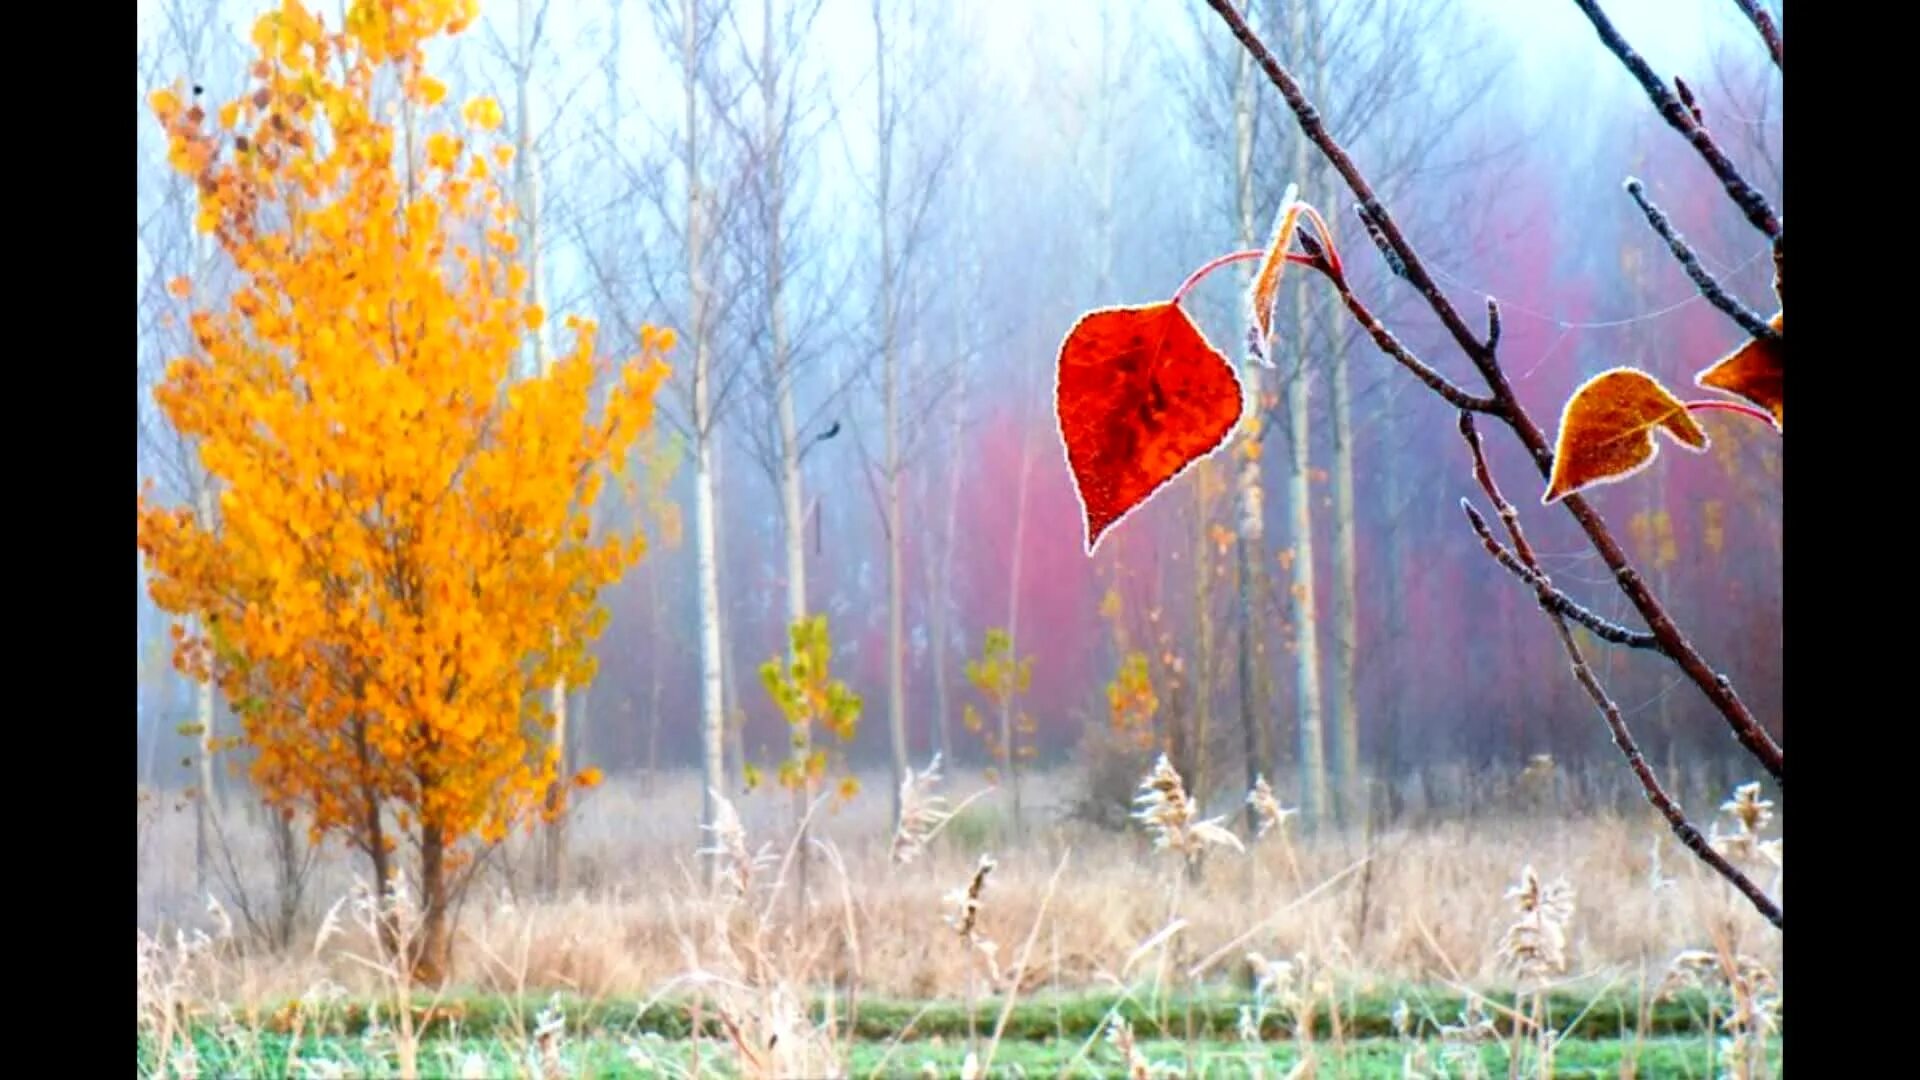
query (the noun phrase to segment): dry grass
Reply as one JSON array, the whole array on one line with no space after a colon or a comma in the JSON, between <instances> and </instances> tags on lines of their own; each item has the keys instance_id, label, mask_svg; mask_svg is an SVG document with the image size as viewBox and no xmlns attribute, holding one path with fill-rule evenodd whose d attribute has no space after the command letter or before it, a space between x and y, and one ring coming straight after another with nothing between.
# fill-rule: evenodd
<instances>
[{"instance_id":1,"label":"dry grass","mask_svg":"<svg viewBox=\"0 0 1920 1080\"><path fill-rule=\"evenodd\" d=\"M516 839L477 880L459 916L455 980L486 989L647 996L689 973L689 941L713 941L717 933L773 935L788 954L808 956L811 979L877 996L958 997L977 958L941 921L945 894L973 878L983 853L995 860L977 935L1014 944L1039 929L1020 990L1113 986L1127 957L1170 926L1170 864L1142 828L1119 834L1061 820L1076 777L1040 774L1029 791L1054 794L1054 806L1030 797L1025 841L1009 848L1004 792L967 804L908 864L897 861L881 778L850 806L816 815L811 900L805 925L790 925L791 904L739 904L754 913L716 914L695 849L719 847L730 879L768 876L793 828L784 795L740 798L740 838L699 837L692 810L699 797L692 777L663 778L650 798L635 780L613 779L582 801L570 830L570 890L559 898L530 896L532 845ZM1300 832L1295 823L1239 852L1215 846L1179 888L1177 946L1188 962L1230 945L1231 955L1306 956L1356 986L1397 981L1506 984L1500 946L1515 912L1503 890L1528 867L1570 886L1581 904L1557 945L1566 970L1589 980L1656 981L1676 955L1704 945L1778 971L1781 938L1667 841L1664 827L1650 812L1501 815L1363 830ZM181 929L215 931L204 899L193 891L191 810L152 800L142 802L141 928L168 941ZM320 984L377 995L381 981L348 957L370 945L349 926L340 947L275 954L247 948L250 997L293 996ZM310 942L326 907L350 893L359 862L328 850L314 872L303 939ZM249 888L267 890L270 845L265 830L230 811L238 864L261 869ZM1224 793L1204 808L1226 815L1219 825L1245 831L1235 809L1246 793ZM956 800L986 785L964 773L943 783ZM1073 871L1048 901L1047 883L1071 848ZM858 952L845 946L850 926L857 926Z\"/></svg>"}]
</instances>

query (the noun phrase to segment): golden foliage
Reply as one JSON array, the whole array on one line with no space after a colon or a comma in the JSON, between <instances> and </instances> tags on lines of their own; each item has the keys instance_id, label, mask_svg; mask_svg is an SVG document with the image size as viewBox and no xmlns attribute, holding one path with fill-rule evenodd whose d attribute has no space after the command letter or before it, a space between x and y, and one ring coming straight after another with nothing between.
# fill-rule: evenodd
<instances>
[{"instance_id":1,"label":"golden foliage","mask_svg":"<svg viewBox=\"0 0 1920 1080\"><path fill-rule=\"evenodd\" d=\"M789 658L783 663L780 657L767 660L759 667L763 684L791 728L794 751L809 750L803 760L789 754L780 764L778 776L782 787L790 789L810 788L824 777L828 765L825 751L813 745L812 730L817 723L843 742L851 742L856 732L863 701L840 680L831 677L829 667L833 647L825 614L816 614L791 625ZM858 786L848 787L849 777L838 787L841 798L850 799Z\"/></svg>"},{"instance_id":2,"label":"golden foliage","mask_svg":"<svg viewBox=\"0 0 1920 1080\"><path fill-rule=\"evenodd\" d=\"M1576 390L1563 411L1549 484L1542 503L1551 503L1589 486L1620 480L1637 472L1655 459L1659 450L1653 432L1664 429L1678 444L1700 453L1709 447L1708 436L1683 403L1647 374L1632 368L1615 368L1595 376Z\"/></svg>"},{"instance_id":3,"label":"golden foliage","mask_svg":"<svg viewBox=\"0 0 1920 1080\"><path fill-rule=\"evenodd\" d=\"M175 663L192 677L216 680L239 714L258 787L274 805L308 809L316 832L341 831L361 847L394 845L370 830L369 807L390 805L449 845L470 836L492 843L535 813L556 772L543 689L592 678L586 645L605 622L595 595L642 554L638 533L587 541L589 514L606 467L616 470L649 421L669 337L647 329L636 357L612 366L597 352L594 324L569 318L574 343L544 376L506 385L538 312L525 302L526 271L496 239L515 219L501 185L482 169L499 106L468 105L464 130L442 105L447 89L423 72L422 43L472 21L473 0L356 1L338 33L294 0L255 23L253 87L219 110L220 131L168 90L150 100L170 142L169 162L198 183L200 222L236 272L237 286L223 304L191 314L196 351L174 361L155 397L171 422L194 445L219 494L215 521L139 497L138 534L156 604L207 629L178 639ZM374 87L393 74L404 94L379 108Z\"/></svg>"},{"instance_id":4,"label":"golden foliage","mask_svg":"<svg viewBox=\"0 0 1920 1080\"><path fill-rule=\"evenodd\" d=\"M1695 377L1697 385L1730 393L1768 411L1776 429L1783 431L1784 385L1784 336L1774 340L1751 339ZM1783 333L1783 312L1776 312L1768 323L1776 333Z\"/></svg>"}]
</instances>

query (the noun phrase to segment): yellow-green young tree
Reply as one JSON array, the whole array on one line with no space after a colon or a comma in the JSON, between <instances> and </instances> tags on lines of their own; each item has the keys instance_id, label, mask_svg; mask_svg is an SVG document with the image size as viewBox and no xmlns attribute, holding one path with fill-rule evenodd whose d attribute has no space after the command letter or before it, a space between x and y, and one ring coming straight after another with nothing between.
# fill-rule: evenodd
<instances>
[{"instance_id":1,"label":"yellow-green young tree","mask_svg":"<svg viewBox=\"0 0 1920 1080\"><path fill-rule=\"evenodd\" d=\"M192 677L216 682L238 713L253 780L274 807L307 815L314 835L337 834L368 856L382 893L405 871L417 879L423 922L409 962L422 980L444 978L450 956L448 910L479 850L555 809L543 798L557 771L548 690L561 680L581 686L593 673L585 647L605 620L595 597L642 553L638 533L588 540L589 513L607 467L617 471L650 415L671 333L644 329L638 355L612 368L596 354L593 324L569 319L573 348L543 374L507 385L513 360L544 314L530 302L501 177L513 149L491 136L501 110L484 98L454 109L424 66L422 45L473 20L473 0L353 2L339 32L292 0L254 25L251 86L212 116L177 92L155 93L150 105L170 138L170 163L198 186L198 219L238 276L225 302L192 315L193 352L174 361L155 397L170 422L194 444L219 493L215 521L139 497L137 542L151 570L155 603L205 631L176 629L176 663Z\"/></svg>"}]
</instances>

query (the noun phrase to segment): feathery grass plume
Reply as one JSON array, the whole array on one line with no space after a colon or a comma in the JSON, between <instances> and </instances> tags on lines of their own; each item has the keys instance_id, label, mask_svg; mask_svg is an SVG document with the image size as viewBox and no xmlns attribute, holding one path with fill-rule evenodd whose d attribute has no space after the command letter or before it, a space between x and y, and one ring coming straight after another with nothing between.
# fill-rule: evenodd
<instances>
[{"instance_id":1,"label":"feathery grass plume","mask_svg":"<svg viewBox=\"0 0 1920 1080\"><path fill-rule=\"evenodd\" d=\"M1261 839L1276 828L1284 828L1287 819L1298 812L1296 808L1284 808L1279 803L1264 775L1257 774L1255 783L1247 795L1246 803L1254 809L1257 822L1255 839Z\"/></svg>"},{"instance_id":2,"label":"feathery grass plume","mask_svg":"<svg viewBox=\"0 0 1920 1080\"><path fill-rule=\"evenodd\" d=\"M1503 935L1499 948L1500 958L1526 978L1540 978L1566 970L1567 927L1574 910L1572 888L1562 878L1546 885L1532 866L1523 867L1520 881L1505 892L1506 898L1514 900L1518 916Z\"/></svg>"},{"instance_id":3,"label":"feathery grass plume","mask_svg":"<svg viewBox=\"0 0 1920 1080\"><path fill-rule=\"evenodd\" d=\"M564 1074L561 1059L566 1027L564 1008L559 995L556 991L536 1016L536 1027L528 1050L530 1074L538 1080L552 1080Z\"/></svg>"},{"instance_id":4,"label":"feathery grass plume","mask_svg":"<svg viewBox=\"0 0 1920 1080\"><path fill-rule=\"evenodd\" d=\"M900 820L892 841L890 857L895 864L907 864L924 852L927 843L933 835L952 815L946 799L933 790L940 781L941 755L936 752L925 771L917 774L909 767L900 788Z\"/></svg>"},{"instance_id":5,"label":"feathery grass plume","mask_svg":"<svg viewBox=\"0 0 1920 1080\"><path fill-rule=\"evenodd\" d=\"M961 937L970 941L975 937L977 920L982 901L981 897L986 879L996 865L991 855L983 853L966 889L949 891L944 902L955 909L946 916L946 921Z\"/></svg>"},{"instance_id":6,"label":"feathery grass plume","mask_svg":"<svg viewBox=\"0 0 1920 1080\"><path fill-rule=\"evenodd\" d=\"M1255 996L1264 999L1268 999L1289 1007L1297 997L1295 984L1298 967L1294 961L1279 959L1270 960L1257 952L1248 951L1246 958L1255 976ZM1297 958L1304 963L1304 957Z\"/></svg>"},{"instance_id":7,"label":"feathery grass plume","mask_svg":"<svg viewBox=\"0 0 1920 1080\"><path fill-rule=\"evenodd\" d=\"M766 860L767 854L764 850L758 855L748 852L746 831L732 803L717 791L712 791L716 809L714 823L701 826L712 834L710 846L696 851L696 855L718 859L721 863L719 881L727 890L731 898L740 899L749 895L756 869Z\"/></svg>"},{"instance_id":8,"label":"feathery grass plume","mask_svg":"<svg viewBox=\"0 0 1920 1080\"><path fill-rule=\"evenodd\" d=\"M1727 858L1756 859L1770 863L1777 869L1782 869L1783 844L1781 839L1763 840L1761 834L1774 818L1772 801L1761 798L1759 782L1749 782L1737 786L1732 797L1719 806L1719 811L1733 819L1732 833L1721 833L1718 820L1709 824L1709 844Z\"/></svg>"},{"instance_id":9,"label":"feathery grass plume","mask_svg":"<svg viewBox=\"0 0 1920 1080\"><path fill-rule=\"evenodd\" d=\"M1721 811L1734 817L1748 834L1759 834L1773 818L1773 802L1760 797L1760 783L1748 782L1737 787L1733 796L1720 807Z\"/></svg>"},{"instance_id":10,"label":"feathery grass plume","mask_svg":"<svg viewBox=\"0 0 1920 1080\"><path fill-rule=\"evenodd\" d=\"M1767 1039L1778 1032L1781 990L1777 979L1765 964L1750 956L1719 950L1688 949L1676 954L1655 994L1666 999L1682 988L1692 987L1706 991L1713 1000L1723 992L1728 996L1719 1023L1719 1052L1726 1069L1722 1076L1743 1077L1753 1076L1752 1065L1764 1060Z\"/></svg>"},{"instance_id":11,"label":"feathery grass plume","mask_svg":"<svg viewBox=\"0 0 1920 1080\"><path fill-rule=\"evenodd\" d=\"M1237 836L1220 824L1224 817L1197 821L1197 807L1185 791L1182 779L1170 763L1166 754L1162 753L1139 787L1139 792L1134 801L1138 807L1133 816L1153 834L1156 850L1170 850L1191 858L1210 843L1231 847L1244 853L1244 846Z\"/></svg>"},{"instance_id":12,"label":"feathery grass plume","mask_svg":"<svg viewBox=\"0 0 1920 1080\"><path fill-rule=\"evenodd\" d=\"M1661 855L1662 839L1659 834L1655 834L1650 851L1648 882L1650 890L1656 894L1663 890L1674 888L1677 883L1674 878L1667 876L1664 872Z\"/></svg>"},{"instance_id":13,"label":"feathery grass plume","mask_svg":"<svg viewBox=\"0 0 1920 1080\"><path fill-rule=\"evenodd\" d=\"M1108 1040L1124 1061L1129 1080L1150 1080L1153 1074L1153 1066L1138 1048L1131 1026L1123 1017L1114 1016L1108 1032Z\"/></svg>"}]
</instances>

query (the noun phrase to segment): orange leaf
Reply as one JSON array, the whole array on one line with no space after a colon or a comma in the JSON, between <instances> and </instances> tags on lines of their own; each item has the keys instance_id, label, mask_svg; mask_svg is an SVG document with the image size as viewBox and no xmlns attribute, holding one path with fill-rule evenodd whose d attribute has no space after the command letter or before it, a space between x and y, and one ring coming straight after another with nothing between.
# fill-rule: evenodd
<instances>
[{"instance_id":1,"label":"orange leaf","mask_svg":"<svg viewBox=\"0 0 1920 1080\"><path fill-rule=\"evenodd\" d=\"M1102 309L1081 317L1062 342L1056 373L1055 401L1058 427L1084 517L1086 552L1091 557L1105 533L1183 472L1225 445L1242 416L1245 395L1236 369L1204 336L1177 303L1163 302L1140 307Z\"/></svg>"},{"instance_id":2,"label":"orange leaf","mask_svg":"<svg viewBox=\"0 0 1920 1080\"><path fill-rule=\"evenodd\" d=\"M1618 481L1639 471L1656 458L1659 449L1653 431L1663 428L1678 444L1699 452L1708 449L1708 435L1679 400L1648 374L1632 368L1616 368L1595 376L1575 391L1563 412L1548 489L1541 501L1547 505L1591 485Z\"/></svg>"},{"instance_id":3,"label":"orange leaf","mask_svg":"<svg viewBox=\"0 0 1920 1080\"><path fill-rule=\"evenodd\" d=\"M1697 375L1695 385L1730 393L1766 410L1772 415L1775 428L1783 432L1784 376L1784 339L1770 341L1754 338ZM1783 312L1777 312L1768 322L1777 333L1783 330Z\"/></svg>"},{"instance_id":4,"label":"orange leaf","mask_svg":"<svg viewBox=\"0 0 1920 1080\"><path fill-rule=\"evenodd\" d=\"M1248 294L1252 317L1258 330L1263 355L1273 336L1273 315L1278 286L1286 261L1285 257L1297 230L1301 205L1297 200L1297 185L1289 185L1282 199L1279 213L1271 240Z\"/></svg>"},{"instance_id":5,"label":"orange leaf","mask_svg":"<svg viewBox=\"0 0 1920 1080\"><path fill-rule=\"evenodd\" d=\"M175 298L184 299L191 295L191 284L188 278L184 276L179 276L170 280L167 287L168 293Z\"/></svg>"}]
</instances>

